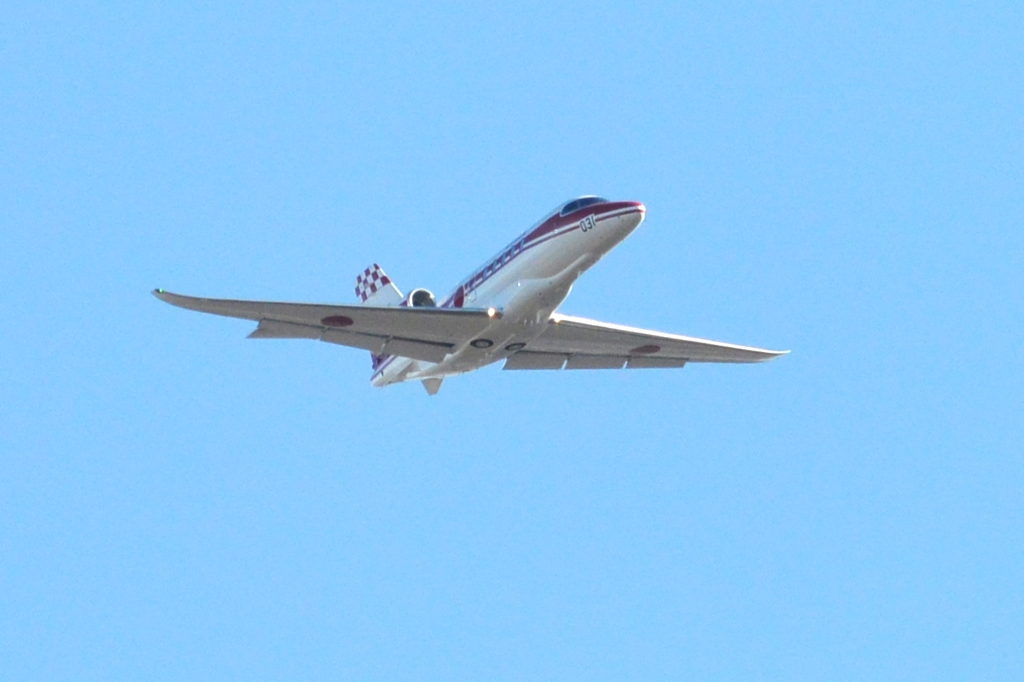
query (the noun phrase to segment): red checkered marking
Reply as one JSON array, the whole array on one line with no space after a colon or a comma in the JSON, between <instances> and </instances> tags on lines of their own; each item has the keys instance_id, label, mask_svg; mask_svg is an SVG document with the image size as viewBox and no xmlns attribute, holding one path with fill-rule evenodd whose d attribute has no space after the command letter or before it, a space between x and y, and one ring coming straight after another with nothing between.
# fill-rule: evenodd
<instances>
[{"instance_id":1,"label":"red checkered marking","mask_svg":"<svg viewBox=\"0 0 1024 682\"><path fill-rule=\"evenodd\" d=\"M381 288L391 283L391 281L378 264L374 264L367 268L362 274L358 276L355 288L355 292L360 301L364 302Z\"/></svg>"}]
</instances>

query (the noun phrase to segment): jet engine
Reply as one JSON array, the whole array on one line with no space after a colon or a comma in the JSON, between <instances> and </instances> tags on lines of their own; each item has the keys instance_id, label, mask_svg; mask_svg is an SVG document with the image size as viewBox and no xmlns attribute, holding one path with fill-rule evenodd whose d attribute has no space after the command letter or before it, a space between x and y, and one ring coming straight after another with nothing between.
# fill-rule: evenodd
<instances>
[{"instance_id":1,"label":"jet engine","mask_svg":"<svg viewBox=\"0 0 1024 682\"><path fill-rule=\"evenodd\" d=\"M419 288L411 291L408 298L409 304L413 307L436 307L436 301L432 292L423 288Z\"/></svg>"}]
</instances>

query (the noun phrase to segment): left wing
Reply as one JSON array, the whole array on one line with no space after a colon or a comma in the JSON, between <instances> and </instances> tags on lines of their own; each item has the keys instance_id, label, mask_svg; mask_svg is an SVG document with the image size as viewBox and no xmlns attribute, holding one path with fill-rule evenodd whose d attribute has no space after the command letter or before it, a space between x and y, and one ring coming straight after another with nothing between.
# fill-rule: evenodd
<instances>
[{"instance_id":1,"label":"left wing","mask_svg":"<svg viewBox=\"0 0 1024 682\"><path fill-rule=\"evenodd\" d=\"M544 332L524 350L509 356L504 369L586 369L655 368L682 367L688 362L717 362L740 363L763 362L787 353L789 351L774 351L646 330L576 317L553 314Z\"/></svg>"},{"instance_id":2,"label":"left wing","mask_svg":"<svg viewBox=\"0 0 1024 682\"><path fill-rule=\"evenodd\" d=\"M376 354L390 354L439 363L456 346L476 336L489 326L492 318L487 310L420 307L384 307L271 302L200 298L180 295L157 289L152 293L163 301L187 309L260 322L258 327L250 334L250 338L309 338L367 350Z\"/></svg>"}]
</instances>

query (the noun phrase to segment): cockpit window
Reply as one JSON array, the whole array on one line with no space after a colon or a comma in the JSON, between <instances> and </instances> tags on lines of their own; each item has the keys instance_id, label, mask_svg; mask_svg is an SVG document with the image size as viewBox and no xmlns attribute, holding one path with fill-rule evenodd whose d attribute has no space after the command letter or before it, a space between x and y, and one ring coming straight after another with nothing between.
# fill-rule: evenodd
<instances>
[{"instance_id":1,"label":"cockpit window","mask_svg":"<svg viewBox=\"0 0 1024 682\"><path fill-rule=\"evenodd\" d=\"M580 209L599 203L607 203L606 199L598 197L583 197L569 202L561 209L560 214L562 217Z\"/></svg>"}]
</instances>

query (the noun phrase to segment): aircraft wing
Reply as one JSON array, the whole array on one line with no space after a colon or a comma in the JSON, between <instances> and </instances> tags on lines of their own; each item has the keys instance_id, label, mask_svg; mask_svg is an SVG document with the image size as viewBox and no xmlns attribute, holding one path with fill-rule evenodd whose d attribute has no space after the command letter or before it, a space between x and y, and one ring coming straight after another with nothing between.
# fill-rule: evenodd
<instances>
[{"instance_id":1,"label":"aircraft wing","mask_svg":"<svg viewBox=\"0 0 1024 682\"><path fill-rule=\"evenodd\" d=\"M367 350L376 354L391 354L439 363L453 347L480 333L490 325L491 317L487 310L416 307L379 307L356 305L331 305L200 298L175 294L158 289L152 293L163 301L182 308L224 316L257 321L259 326L250 334L250 338L308 338Z\"/></svg>"},{"instance_id":2,"label":"aircraft wing","mask_svg":"<svg viewBox=\"0 0 1024 682\"><path fill-rule=\"evenodd\" d=\"M503 369L587 369L656 368L682 367L688 362L719 362L740 363L763 362L784 354L789 351L774 351L670 334L579 318L555 314L539 337L528 344L527 350L519 351L508 358Z\"/></svg>"}]
</instances>

